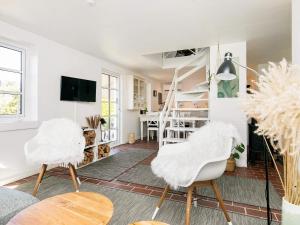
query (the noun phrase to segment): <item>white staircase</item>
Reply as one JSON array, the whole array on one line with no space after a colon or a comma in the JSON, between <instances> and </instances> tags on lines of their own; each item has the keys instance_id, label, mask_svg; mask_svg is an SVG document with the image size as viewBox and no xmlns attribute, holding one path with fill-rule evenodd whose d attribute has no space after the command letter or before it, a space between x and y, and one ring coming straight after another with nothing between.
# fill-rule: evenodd
<instances>
[{"instance_id":1,"label":"white staircase","mask_svg":"<svg viewBox=\"0 0 300 225\"><path fill-rule=\"evenodd\" d=\"M208 60L209 53L207 49L204 49L191 59L186 62L175 69L174 75L164 107L160 115L160 136L159 141L160 147L165 144L170 143L177 143L184 142L191 133L196 131L209 120L209 89L208 76L206 73L206 80L194 86L193 90L178 91L178 84L183 81L190 78L190 76L205 66L207 71L209 63ZM182 75L179 75L181 70L186 68L190 69ZM182 103L189 103L190 107L181 107ZM198 61L202 63L194 63Z\"/></svg>"}]
</instances>

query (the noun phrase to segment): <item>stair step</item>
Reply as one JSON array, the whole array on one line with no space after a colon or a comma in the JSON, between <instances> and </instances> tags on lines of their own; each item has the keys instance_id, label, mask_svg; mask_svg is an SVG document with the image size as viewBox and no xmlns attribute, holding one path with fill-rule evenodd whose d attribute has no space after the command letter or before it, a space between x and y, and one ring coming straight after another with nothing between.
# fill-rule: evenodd
<instances>
[{"instance_id":1,"label":"stair step","mask_svg":"<svg viewBox=\"0 0 300 225\"><path fill-rule=\"evenodd\" d=\"M178 92L176 93L185 94L193 95L198 94L198 95L209 91L208 89L203 89L205 88L201 89L189 91Z\"/></svg>"},{"instance_id":2,"label":"stair step","mask_svg":"<svg viewBox=\"0 0 300 225\"><path fill-rule=\"evenodd\" d=\"M188 97L184 98L177 98L176 101L179 102L196 102L203 101L207 101L210 99L206 98L194 98L196 97L192 98L186 98Z\"/></svg>"},{"instance_id":3,"label":"stair step","mask_svg":"<svg viewBox=\"0 0 300 225\"><path fill-rule=\"evenodd\" d=\"M189 93L177 92L175 95L175 101L194 101L192 102L203 101L204 99L208 100L207 98L203 98L205 95L205 93L201 92L190 94Z\"/></svg>"},{"instance_id":4,"label":"stair step","mask_svg":"<svg viewBox=\"0 0 300 225\"><path fill-rule=\"evenodd\" d=\"M163 138L163 142L177 143L181 143L185 141L186 141L186 139L180 138Z\"/></svg>"},{"instance_id":5,"label":"stair step","mask_svg":"<svg viewBox=\"0 0 300 225\"><path fill-rule=\"evenodd\" d=\"M169 120L173 120L186 121L206 121L210 119L207 117L168 117Z\"/></svg>"},{"instance_id":6,"label":"stair step","mask_svg":"<svg viewBox=\"0 0 300 225\"><path fill-rule=\"evenodd\" d=\"M207 81L203 81L203 82L196 84L195 87L199 87L206 86L208 87L209 82Z\"/></svg>"},{"instance_id":7,"label":"stair step","mask_svg":"<svg viewBox=\"0 0 300 225\"><path fill-rule=\"evenodd\" d=\"M207 111L210 109L208 108L172 108L173 111Z\"/></svg>"},{"instance_id":8,"label":"stair step","mask_svg":"<svg viewBox=\"0 0 300 225\"><path fill-rule=\"evenodd\" d=\"M194 132L200 129L198 126L198 128L186 127L167 127L164 129L168 130L177 131L185 131Z\"/></svg>"}]
</instances>

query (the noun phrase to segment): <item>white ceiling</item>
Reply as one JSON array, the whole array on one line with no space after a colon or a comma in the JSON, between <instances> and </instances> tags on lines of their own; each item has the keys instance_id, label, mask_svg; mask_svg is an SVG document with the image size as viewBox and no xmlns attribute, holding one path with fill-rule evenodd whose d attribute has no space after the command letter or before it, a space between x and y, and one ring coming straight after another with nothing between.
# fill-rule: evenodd
<instances>
[{"instance_id":1,"label":"white ceiling","mask_svg":"<svg viewBox=\"0 0 300 225\"><path fill-rule=\"evenodd\" d=\"M291 51L291 0L285 0L96 0L96 4L92 7L87 4L85 0L0 0L0 20L10 23L87 53L106 59L133 70L163 80L167 79L166 72L144 55L181 49L206 47L218 43L228 43L246 40L248 51L248 63L254 65L271 61L278 61L283 57L290 59Z\"/></svg>"}]
</instances>

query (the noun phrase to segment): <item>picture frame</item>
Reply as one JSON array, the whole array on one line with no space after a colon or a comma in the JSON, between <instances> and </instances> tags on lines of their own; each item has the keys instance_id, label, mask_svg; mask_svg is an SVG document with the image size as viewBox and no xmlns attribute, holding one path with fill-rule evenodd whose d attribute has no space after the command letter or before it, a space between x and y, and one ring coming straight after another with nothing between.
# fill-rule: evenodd
<instances>
[{"instance_id":1,"label":"picture frame","mask_svg":"<svg viewBox=\"0 0 300 225\"><path fill-rule=\"evenodd\" d=\"M156 97L157 95L157 90L153 90L153 97Z\"/></svg>"}]
</instances>

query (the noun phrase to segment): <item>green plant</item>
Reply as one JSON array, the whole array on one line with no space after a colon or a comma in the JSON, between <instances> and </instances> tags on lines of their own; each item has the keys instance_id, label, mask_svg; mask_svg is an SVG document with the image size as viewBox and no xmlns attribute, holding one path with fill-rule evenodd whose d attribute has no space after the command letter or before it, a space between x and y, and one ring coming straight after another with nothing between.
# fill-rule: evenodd
<instances>
[{"instance_id":1,"label":"green plant","mask_svg":"<svg viewBox=\"0 0 300 225\"><path fill-rule=\"evenodd\" d=\"M239 159L241 154L245 151L245 147L243 143L240 144L235 146L233 149L231 156L231 158L235 159Z\"/></svg>"}]
</instances>

